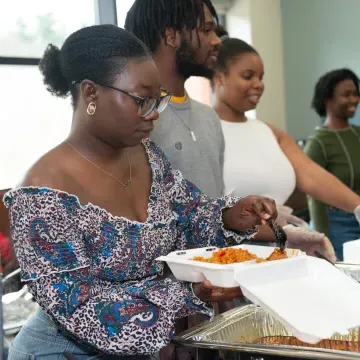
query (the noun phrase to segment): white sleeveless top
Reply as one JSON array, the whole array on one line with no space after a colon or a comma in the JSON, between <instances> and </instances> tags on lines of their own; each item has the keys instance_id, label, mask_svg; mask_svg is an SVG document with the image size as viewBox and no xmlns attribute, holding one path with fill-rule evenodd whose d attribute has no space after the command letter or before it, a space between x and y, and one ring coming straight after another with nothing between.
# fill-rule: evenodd
<instances>
[{"instance_id":1,"label":"white sleeveless top","mask_svg":"<svg viewBox=\"0 0 360 360\"><path fill-rule=\"evenodd\" d=\"M246 123L234 123L221 120L225 141L224 172L225 194L229 194L242 197L249 195L259 195L269 197L275 200L277 204L283 205L294 190L296 185L296 178L294 169L290 162L282 151L275 136L270 128L265 124L258 120L249 119Z\"/></svg>"}]
</instances>

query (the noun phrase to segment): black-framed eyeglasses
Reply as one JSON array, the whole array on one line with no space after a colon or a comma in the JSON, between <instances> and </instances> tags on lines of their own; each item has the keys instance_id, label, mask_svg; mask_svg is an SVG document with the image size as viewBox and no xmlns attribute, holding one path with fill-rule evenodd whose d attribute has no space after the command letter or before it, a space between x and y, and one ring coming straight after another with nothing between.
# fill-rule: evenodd
<instances>
[{"instance_id":1,"label":"black-framed eyeglasses","mask_svg":"<svg viewBox=\"0 0 360 360\"><path fill-rule=\"evenodd\" d=\"M98 85L112 89L128 95L136 102L139 108L138 112L141 117L145 117L151 114L155 109L159 114L166 108L171 98L172 94L162 89L161 90L162 95L157 98L153 97L144 97L132 94L128 92L113 86L99 82L96 82Z\"/></svg>"}]
</instances>

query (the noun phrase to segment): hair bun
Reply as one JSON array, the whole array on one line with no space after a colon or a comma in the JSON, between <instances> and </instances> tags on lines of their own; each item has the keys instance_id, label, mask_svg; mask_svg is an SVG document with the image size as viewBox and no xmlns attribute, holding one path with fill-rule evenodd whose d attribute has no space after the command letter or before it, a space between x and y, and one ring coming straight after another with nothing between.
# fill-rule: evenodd
<instances>
[{"instance_id":1,"label":"hair bun","mask_svg":"<svg viewBox=\"0 0 360 360\"><path fill-rule=\"evenodd\" d=\"M60 97L66 97L70 91L70 87L67 79L65 78L61 69L61 64L60 57L61 53L59 48L53 44L49 44L46 49L42 58L39 65L39 68L43 76L43 81L46 86L47 90L54 95Z\"/></svg>"}]
</instances>

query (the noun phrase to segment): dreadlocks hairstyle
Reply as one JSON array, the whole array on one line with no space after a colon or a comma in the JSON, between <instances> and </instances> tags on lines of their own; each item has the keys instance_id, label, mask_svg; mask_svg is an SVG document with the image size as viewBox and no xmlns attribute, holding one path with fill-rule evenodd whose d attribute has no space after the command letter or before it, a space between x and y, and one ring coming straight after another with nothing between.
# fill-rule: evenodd
<instances>
[{"instance_id":1,"label":"dreadlocks hairstyle","mask_svg":"<svg viewBox=\"0 0 360 360\"><path fill-rule=\"evenodd\" d=\"M82 80L86 79L111 85L114 81L116 75L122 73L128 61L133 58L150 57L150 53L144 44L132 34L114 25L98 25L83 28L70 35L60 49L52 44L49 44L40 62L39 67L42 74L44 83L51 94L60 97L66 97L71 93L73 106L75 106L78 98L78 85Z\"/></svg>"},{"instance_id":2,"label":"dreadlocks hairstyle","mask_svg":"<svg viewBox=\"0 0 360 360\"><path fill-rule=\"evenodd\" d=\"M215 20L218 24L218 19L216 11L210 0L136 0L127 14L125 25L125 29L132 33L145 43L152 52L156 52L158 46L161 38L165 38L165 31L170 28L176 31L197 29L200 21L200 27L204 26L204 12L203 5L207 6Z\"/></svg>"},{"instance_id":3,"label":"dreadlocks hairstyle","mask_svg":"<svg viewBox=\"0 0 360 360\"><path fill-rule=\"evenodd\" d=\"M217 36L223 41L229 39L229 34L227 30L226 30L224 26L220 25L218 25L215 31Z\"/></svg>"},{"instance_id":4,"label":"dreadlocks hairstyle","mask_svg":"<svg viewBox=\"0 0 360 360\"><path fill-rule=\"evenodd\" d=\"M341 82L345 80L352 80L356 88L358 96L360 95L359 86L359 79L355 73L348 69L345 68L341 69L337 69L329 72L323 75L316 83L312 100L311 106L320 117L326 116L326 111L325 104L326 100L333 98L334 91L337 85Z\"/></svg>"},{"instance_id":5,"label":"dreadlocks hairstyle","mask_svg":"<svg viewBox=\"0 0 360 360\"><path fill-rule=\"evenodd\" d=\"M226 72L229 64L233 61L239 56L246 53L251 53L258 54L258 52L250 45L244 41L236 38L228 38L223 41L221 46L220 46L218 55L217 60L215 64L214 69L222 72Z\"/></svg>"}]
</instances>

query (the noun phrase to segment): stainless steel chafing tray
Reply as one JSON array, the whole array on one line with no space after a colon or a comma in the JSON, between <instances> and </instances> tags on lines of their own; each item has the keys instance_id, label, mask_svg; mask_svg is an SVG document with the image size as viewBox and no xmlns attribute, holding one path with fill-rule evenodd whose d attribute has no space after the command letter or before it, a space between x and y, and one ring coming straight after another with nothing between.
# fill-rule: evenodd
<instances>
[{"instance_id":1,"label":"stainless steel chafing tray","mask_svg":"<svg viewBox=\"0 0 360 360\"><path fill-rule=\"evenodd\" d=\"M360 353L342 351L319 348L312 348L282 345L273 345L253 344L258 339L269 336L291 336L284 326L265 311L255 305L248 305L231 310L218 316L212 321L207 322L183 333L175 338L175 343L185 346L205 349L208 348L235 352L241 354L256 354L256 356L251 358L256 359L260 358L266 360L267 356L281 356L289 358L312 359L332 359L341 360L360 359ZM348 336L334 335L330 340L337 340L357 342L360 347L360 328L352 330ZM237 359L243 359L242 355L238 355Z\"/></svg>"}]
</instances>

